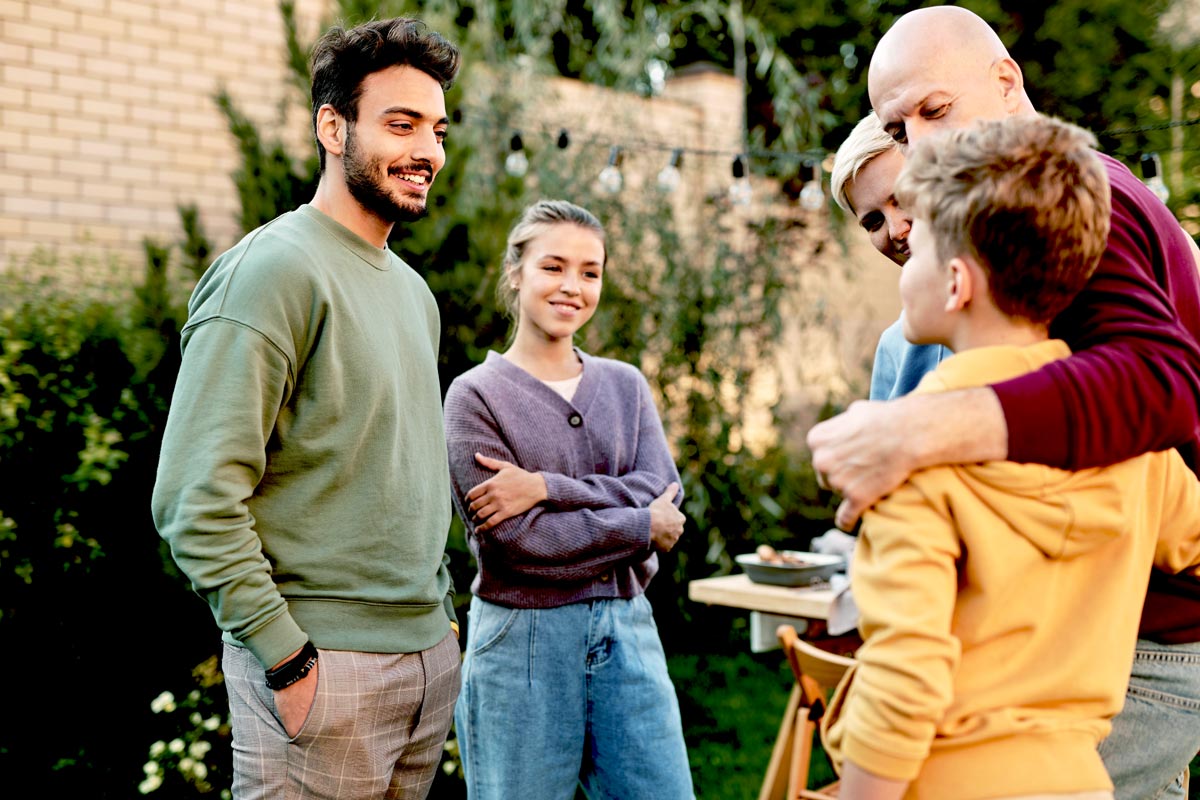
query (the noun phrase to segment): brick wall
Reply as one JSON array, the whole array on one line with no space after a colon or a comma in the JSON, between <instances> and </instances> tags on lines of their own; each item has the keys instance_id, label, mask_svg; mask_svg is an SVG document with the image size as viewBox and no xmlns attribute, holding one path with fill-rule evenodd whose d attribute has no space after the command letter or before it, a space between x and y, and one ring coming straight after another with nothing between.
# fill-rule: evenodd
<instances>
[{"instance_id":1,"label":"brick wall","mask_svg":"<svg viewBox=\"0 0 1200 800\"><path fill-rule=\"evenodd\" d=\"M107 271L97 279L110 280L104 256L114 254L134 275L143 263L141 243L146 235L166 244L181 238L176 205L195 202L207 232L219 251L239 238L238 203L230 175L239 164L233 140L212 98L220 86L231 92L240 109L297 153L308 147L307 102L288 102L282 24L276 0L0 0L0 270L38 248L55 252L61 265L81 252L92 256L83 266ZM867 367L879 332L898 312L895 267L872 251L859 231L851 229L849 252L833 245L802 265L805 286L790 302L787 354L773 381L763 387L762 407L767 410L782 393L805 409L865 394ZM662 96L649 99L556 78L527 110L529 122L552 128L571 120L572 137L633 143L622 166L630 197L649 188L670 152L645 145L654 142L700 150L730 152L740 148L742 89L732 77L712 70L689 70L669 81ZM729 157L684 155L682 186L673 195L684 228L701 221L698 199L724 190L731 179ZM303 41L312 41L333 0L296 0ZM769 213L770 182L756 180L756 209L744 213ZM822 235L819 214L812 234Z\"/></svg>"},{"instance_id":2,"label":"brick wall","mask_svg":"<svg viewBox=\"0 0 1200 800\"><path fill-rule=\"evenodd\" d=\"M245 112L257 121L277 120L284 93L283 28L276 0L0 0L0 229L0 265L42 246L66 255L80 250L112 252L140 264L140 242L145 235L167 242L179 238L177 203L196 203L210 235L220 247L236 238L238 205L229 176L237 164L233 141L212 97L224 85ZM328 0L300 0L296 6L305 36L314 32ZM269 128L304 135L302 120Z\"/></svg>"}]
</instances>

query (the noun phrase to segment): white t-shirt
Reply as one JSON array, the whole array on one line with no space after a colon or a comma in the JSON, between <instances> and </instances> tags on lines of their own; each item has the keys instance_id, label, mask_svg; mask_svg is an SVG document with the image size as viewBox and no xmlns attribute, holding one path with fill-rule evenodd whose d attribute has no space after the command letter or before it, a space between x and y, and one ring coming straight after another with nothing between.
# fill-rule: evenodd
<instances>
[{"instance_id":1,"label":"white t-shirt","mask_svg":"<svg viewBox=\"0 0 1200 800\"><path fill-rule=\"evenodd\" d=\"M548 386L570 403L577 389L582 377L582 370L580 374L568 379L557 381L542 381Z\"/></svg>"}]
</instances>

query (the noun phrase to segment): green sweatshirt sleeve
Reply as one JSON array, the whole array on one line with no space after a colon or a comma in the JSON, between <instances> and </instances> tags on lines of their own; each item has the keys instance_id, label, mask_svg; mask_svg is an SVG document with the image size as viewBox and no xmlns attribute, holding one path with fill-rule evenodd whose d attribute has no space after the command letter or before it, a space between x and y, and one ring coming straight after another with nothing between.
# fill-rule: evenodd
<instances>
[{"instance_id":1,"label":"green sweatshirt sleeve","mask_svg":"<svg viewBox=\"0 0 1200 800\"><path fill-rule=\"evenodd\" d=\"M153 514L159 531L196 592L208 602L220 628L250 649L266 668L274 665L302 646L308 638L290 616L286 602L277 589L247 502L265 474L267 444L280 409L292 385L292 374L287 357L262 334L242 323L215 316L185 328L181 367L165 431L153 499Z\"/></svg>"}]
</instances>

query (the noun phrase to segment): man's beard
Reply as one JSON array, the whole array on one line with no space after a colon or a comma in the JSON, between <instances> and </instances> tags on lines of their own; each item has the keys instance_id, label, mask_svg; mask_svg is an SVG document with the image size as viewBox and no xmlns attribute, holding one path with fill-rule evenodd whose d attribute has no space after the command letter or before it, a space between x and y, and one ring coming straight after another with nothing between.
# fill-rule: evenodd
<instances>
[{"instance_id":1,"label":"man's beard","mask_svg":"<svg viewBox=\"0 0 1200 800\"><path fill-rule=\"evenodd\" d=\"M383 165L383 158L366 158L359 149L352 125L348 126L346 146L343 155L343 170L348 190L357 202L367 210L384 221L390 223L416 221L427 215L427 205L397 199L385 181L389 181L388 170Z\"/></svg>"}]
</instances>

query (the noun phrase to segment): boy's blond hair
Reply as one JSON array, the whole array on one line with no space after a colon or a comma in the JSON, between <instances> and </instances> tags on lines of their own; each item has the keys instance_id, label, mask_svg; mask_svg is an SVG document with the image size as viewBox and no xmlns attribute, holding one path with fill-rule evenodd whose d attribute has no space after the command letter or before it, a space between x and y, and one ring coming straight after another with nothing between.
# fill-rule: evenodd
<instances>
[{"instance_id":1,"label":"boy's blond hair","mask_svg":"<svg viewBox=\"0 0 1200 800\"><path fill-rule=\"evenodd\" d=\"M1005 314L1045 325L1066 308L1092 274L1106 246L1111 210L1110 191L1105 168L1094 151L1096 137L1083 129L1060 120L1038 115L984 122L921 142L907 152L907 162L895 186L897 200L931 227L939 260L970 256L987 274L990 295L997 308Z\"/></svg>"},{"instance_id":2,"label":"boy's blond hair","mask_svg":"<svg viewBox=\"0 0 1200 800\"><path fill-rule=\"evenodd\" d=\"M854 213L847 190L862 169L875 158L899 146L891 136L886 132L873 110L860 120L846 139L837 150L831 175L831 192L835 201L843 211Z\"/></svg>"}]
</instances>

